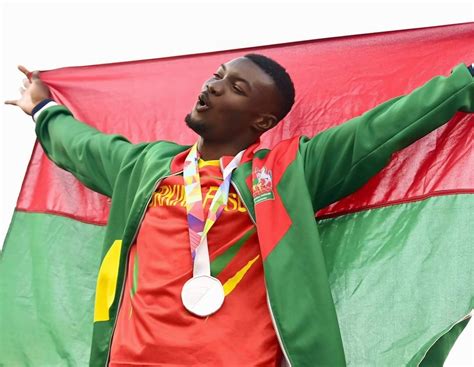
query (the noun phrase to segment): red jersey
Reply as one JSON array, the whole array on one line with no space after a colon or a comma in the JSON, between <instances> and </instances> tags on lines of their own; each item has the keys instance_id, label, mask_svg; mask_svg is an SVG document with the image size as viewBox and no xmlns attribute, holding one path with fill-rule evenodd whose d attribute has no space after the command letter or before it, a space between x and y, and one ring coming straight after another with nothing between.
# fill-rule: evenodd
<instances>
[{"instance_id":1,"label":"red jersey","mask_svg":"<svg viewBox=\"0 0 474 367\"><path fill-rule=\"evenodd\" d=\"M280 360L281 354L267 305L263 269L256 230L240 198L231 185L227 206L208 234L208 244L211 261L211 273L224 285L225 299L223 306L213 315L203 318L192 315L182 305L181 290L185 282L192 277L192 265L182 176L172 176L163 180L152 198L137 236L136 242L130 250L126 284L111 347L110 366L146 365L161 366L277 366ZM199 168L205 216L222 179L218 161L200 162Z\"/></svg>"}]
</instances>

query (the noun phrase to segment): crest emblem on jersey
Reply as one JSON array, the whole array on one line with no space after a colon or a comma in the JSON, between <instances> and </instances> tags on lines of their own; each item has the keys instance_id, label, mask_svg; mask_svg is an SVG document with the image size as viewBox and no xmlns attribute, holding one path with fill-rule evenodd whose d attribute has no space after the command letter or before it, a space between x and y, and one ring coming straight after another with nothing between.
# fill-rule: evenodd
<instances>
[{"instance_id":1,"label":"crest emblem on jersey","mask_svg":"<svg viewBox=\"0 0 474 367\"><path fill-rule=\"evenodd\" d=\"M274 200L272 177L272 171L268 169L265 166L259 169L255 167L252 186L253 188L253 196L255 204L257 204L267 200Z\"/></svg>"}]
</instances>

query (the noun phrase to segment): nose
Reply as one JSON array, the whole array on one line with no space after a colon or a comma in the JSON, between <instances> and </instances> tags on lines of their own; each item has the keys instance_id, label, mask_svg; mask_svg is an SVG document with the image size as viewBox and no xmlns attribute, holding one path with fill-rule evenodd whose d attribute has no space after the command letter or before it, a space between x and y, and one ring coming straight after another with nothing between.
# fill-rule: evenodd
<instances>
[{"instance_id":1,"label":"nose","mask_svg":"<svg viewBox=\"0 0 474 367\"><path fill-rule=\"evenodd\" d=\"M222 80L210 80L206 85L206 89L207 89L209 93L217 96L222 95L224 92L224 88Z\"/></svg>"}]
</instances>

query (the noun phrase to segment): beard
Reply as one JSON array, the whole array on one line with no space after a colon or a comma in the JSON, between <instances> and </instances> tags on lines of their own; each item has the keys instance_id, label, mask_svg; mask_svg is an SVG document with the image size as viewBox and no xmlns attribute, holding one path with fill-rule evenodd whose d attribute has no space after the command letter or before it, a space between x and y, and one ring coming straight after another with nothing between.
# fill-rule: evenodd
<instances>
[{"instance_id":1,"label":"beard","mask_svg":"<svg viewBox=\"0 0 474 367\"><path fill-rule=\"evenodd\" d=\"M187 126L199 135L201 136L207 132L208 130L208 124L204 121L194 119L191 117L191 113L188 113L185 117L185 121Z\"/></svg>"}]
</instances>

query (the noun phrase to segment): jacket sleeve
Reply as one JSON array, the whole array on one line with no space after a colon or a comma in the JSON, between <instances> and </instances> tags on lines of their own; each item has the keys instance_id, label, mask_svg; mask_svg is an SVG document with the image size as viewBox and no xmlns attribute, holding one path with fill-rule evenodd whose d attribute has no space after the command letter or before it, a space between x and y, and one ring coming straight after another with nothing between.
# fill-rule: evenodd
<instances>
[{"instance_id":1,"label":"jacket sleeve","mask_svg":"<svg viewBox=\"0 0 474 367\"><path fill-rule=\"evenodd\" d=\"M302 137L300 141L300 153L303 159L306 180L311 194L313 205L316 211L340 199L357 190L388 163L393 153L404 148L450 120L457 111L474 112L474 79L466 65L460 64L454 68L450 76L437 76L407 95L398 97L381 104L369 111L338 126L325 130L312 138Z\"/></svg>"},{"instance_id":2,"label":"jacket sleeve","mask_svg":"<svg viewBox=\"0 0 474 367\"><path fill-rule=\"evenodd\" d=\"M140 149L144 144L133 145L126 139L119 135L105 134L75 119L67 108L57 104L42 111L36 121L36 135L47 156L58 166L70 172L85 185L93 190L110 197L112 196L113 188L121 166L126 158L134 155L133 153Z\"/></svg>"}]
</instances>

